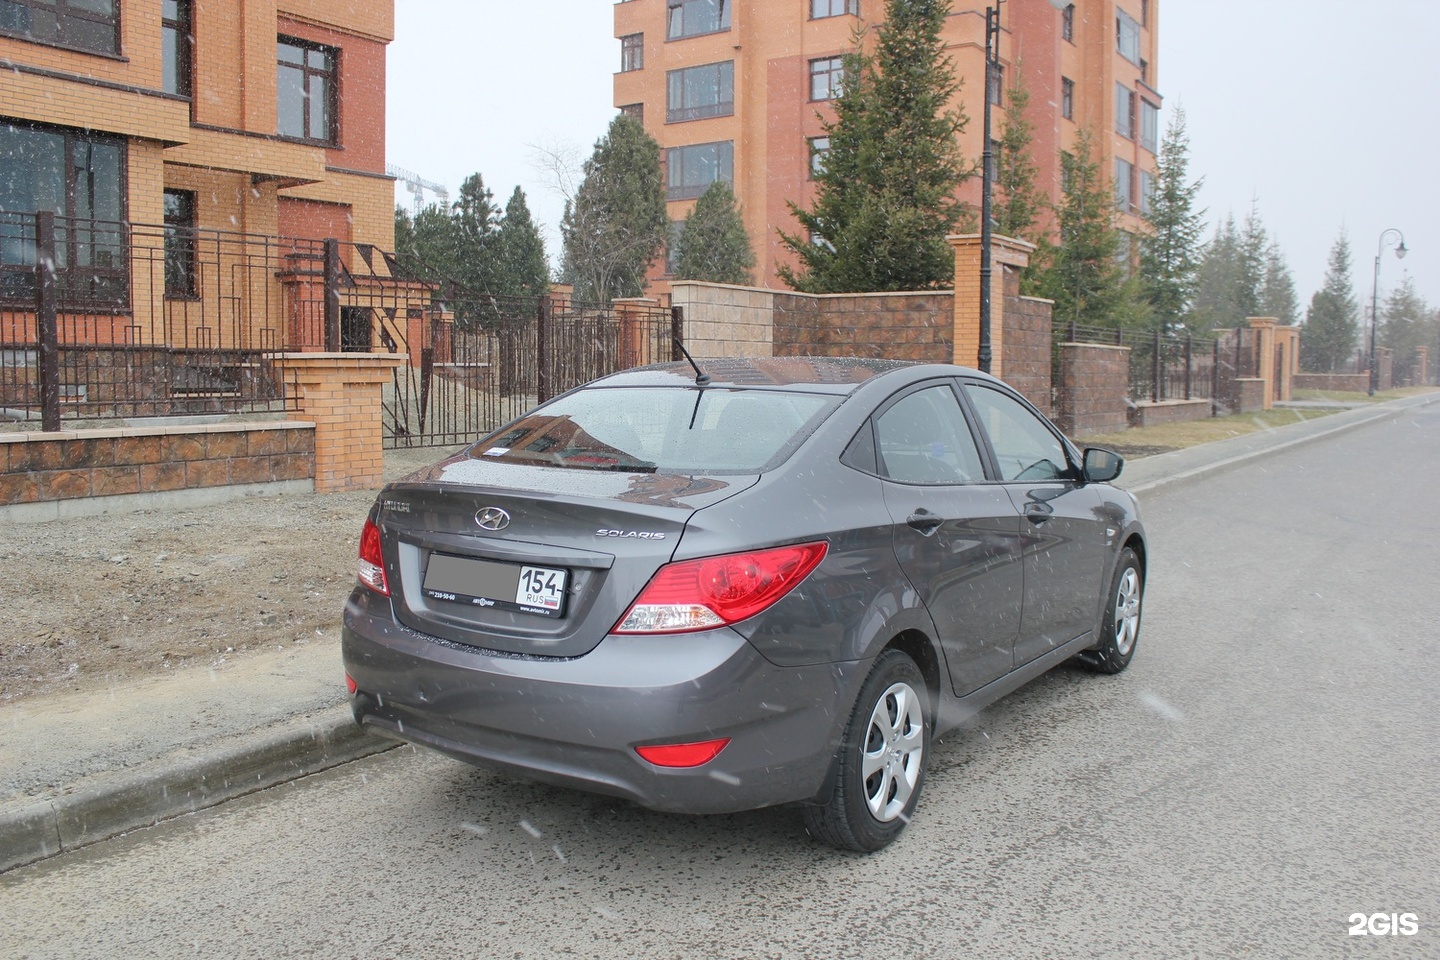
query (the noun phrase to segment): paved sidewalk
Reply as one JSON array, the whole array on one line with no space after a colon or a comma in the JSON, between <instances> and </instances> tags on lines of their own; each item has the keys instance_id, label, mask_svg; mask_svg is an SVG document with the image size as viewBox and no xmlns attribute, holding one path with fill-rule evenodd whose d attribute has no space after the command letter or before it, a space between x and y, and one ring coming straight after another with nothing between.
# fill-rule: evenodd
<instances>
[{"instance_id":1,"label":"paved sidewalk","mask_svg":"<svg viewBox=\"0 0 1440 960\"><path fill-rule=\"evenodd\" d=\"M339 652L337 608L335 636L217 668L195 668L107 692L26 700L0 708L0 872L390 748L396 744L362 731L350 719ZM1140 493L1194 480L1260 456L1341 433L1440 400L1438 393L1393 401L1128 463L1119 484Z\"/></svg>"}]
</instances>

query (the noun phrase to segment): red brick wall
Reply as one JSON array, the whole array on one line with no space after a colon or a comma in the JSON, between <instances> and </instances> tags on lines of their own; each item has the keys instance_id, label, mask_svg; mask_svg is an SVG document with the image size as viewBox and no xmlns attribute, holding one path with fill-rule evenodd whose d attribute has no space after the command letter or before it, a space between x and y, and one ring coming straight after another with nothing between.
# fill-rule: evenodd
<instances>
[{"instance_id":1,"label":"red brick wall","mask_svg":"<svg viewBox=\"0 0 1440 960\"><path fill-rule=\"evenodd\" d=\"M1078 437L1092 434L1120 432L1128 428L1128 409L1126 404L1130 348L1064 342L1060 347L1061 360L1055 417L1056 424L1069 436Z\"/></svg>"},{"instance_id":2,"label":"red brick wall","mask_svg":"<svg viewBox=\"0 0 1440 960\"><path fill-rule=\"evenodd\" d=\"M0 433L0 507L69 499L127 494L167 492L198 488L313 479L315 466L315 431L307 425L252 423L184 428L84 430L58 434Z\"/></svg>"},{"instance_id":3,"label":"red brick wall","mask_svg":"<svg viewBox=\"0 0 1440 960\"><path fill-rule=\"evenodd\" d=\"M1048 415L1052 413L1052 381L1053 377L1052 342L1052 305L1047 301L1019 297L1018 272L1007 267L1004 271L1004 289L1003 379L1023 394L1039 409Z\"/></svg>"},{"instance_id":4,"label":"red brick wall","mask_svg":"<svg viewBox=\"0 0 1440 960\"><path fill-rule=\"evenodd\" d=\"M949 363L952 355L953 293L947 292L928 293L832 295L818 297L779 293L774 297L773 352L775 356L869 357L928 362Z\"/></svg>"}]
</instances>

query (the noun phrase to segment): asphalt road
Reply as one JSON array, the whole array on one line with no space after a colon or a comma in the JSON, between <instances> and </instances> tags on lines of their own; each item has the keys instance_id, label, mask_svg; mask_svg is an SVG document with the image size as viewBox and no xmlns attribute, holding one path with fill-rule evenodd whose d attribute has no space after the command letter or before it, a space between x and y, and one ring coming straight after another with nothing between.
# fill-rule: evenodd
<instances>
[{"instance_id":1,"label":"asphalt road","mask_svg":"<svg viewBox=\"0 0 1440 960\"><path fill-rule=\"evenodd\" d=\"M1440 957L1440 721L1436 709L1440 628L1440 405L1158 492L1143 504L1154 552L1141 647L1129 672L1107 679L1064 667L996 705L936 748L919 815L896 846L873 856L842 855L809 842L792 810L698 819L653 814L619 802L509 780L406 748L0 876L0 957L972 957ZM1393 926L1370 915L1414 914L1415 934L1353 935L1357 915L1367 931Z\"/></svg>"}]
</instances>

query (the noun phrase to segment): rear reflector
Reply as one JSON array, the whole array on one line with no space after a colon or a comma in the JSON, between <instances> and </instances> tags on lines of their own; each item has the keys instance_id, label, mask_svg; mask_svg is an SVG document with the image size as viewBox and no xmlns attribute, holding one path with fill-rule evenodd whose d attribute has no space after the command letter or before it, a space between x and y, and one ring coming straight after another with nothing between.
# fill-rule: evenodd
<instances>
[{"instance_id":1,"label":"rear reflector","mask_svg":"<svg viewBox=\"0 0 1440 960\"><path fill-rule=\"evenodd\" d=\"M383 595L389 595L388 584L386 578L379 530L372 519L367 518L361 535L357 575L360 583Z\"/></svg>"},{"instance_id":2,"label":"rear reflector","mask_svg":"<svg viewBox=\"0 0 1440 960\"><path fill-rule=\"evenodd\" d=\"M694 767L702 765L715 758L730 743L730 737L705 741L677 744L640 746L635 748L637 753L648 762L658 766L675 768Z\"/></svg>"},{"instance_id":3,"label":"rear reflector","mask_svg":"<svg viewBox=\"0 0 1440 960\"><path fill-rule=\"evenodd\" d=\"M347 673L345 676L345 681L348 694L354 696L358 691L358 686L355 680Z\"/></svg>"},{"instance_id":4,"label":"rear reflector","mask_svg":"<svg viewBox=\"0 0 1440 960\"><path fill-rule=\"evenodd\" d=\"M612 632L619 634L646 634L691 632L739 622L758 614L784 597L823 560L829 545L823 541L672 563L660 568Z\"/></svg>"}]
</instances>

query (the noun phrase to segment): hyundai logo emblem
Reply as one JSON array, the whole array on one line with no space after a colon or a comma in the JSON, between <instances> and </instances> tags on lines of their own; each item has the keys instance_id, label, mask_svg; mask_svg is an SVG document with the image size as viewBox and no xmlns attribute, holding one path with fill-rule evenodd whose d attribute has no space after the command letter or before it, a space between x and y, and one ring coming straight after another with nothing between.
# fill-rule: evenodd
<instances>
[{"instance_id":1,"label":"hyundai logo emblem","mask_svg":"<svg viewBox=\"0 0 1440 960\"><path fill-rule=\"evenodd\" d=\"M480 509L475 516L475 520L480 527L487 530L496 531L502 530L509 525L511 518L506 510L493 506Z\"/></svg>"}]
</instances>

